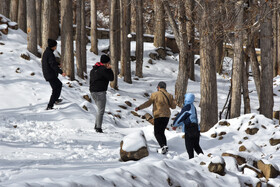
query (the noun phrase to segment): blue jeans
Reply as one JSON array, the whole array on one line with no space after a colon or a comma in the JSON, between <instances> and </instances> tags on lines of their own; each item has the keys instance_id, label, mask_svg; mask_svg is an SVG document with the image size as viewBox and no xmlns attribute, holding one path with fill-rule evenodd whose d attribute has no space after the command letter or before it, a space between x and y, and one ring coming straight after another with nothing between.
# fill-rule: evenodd
<instances>
[{"instance_id":1,"label":"blue jeans","mask_svg":"<svg viewBox=\"0 0 280 187\"><path fill-rule=\"evenodd\" d=\"M104 92L91 92L91 95L93 99L94 100L97 107L98 108L97 113L95 124L95 128L101 128L102 126L103 118L105 110L106 102L106 91L102 91Z\"/></svg>"}]
</instances>

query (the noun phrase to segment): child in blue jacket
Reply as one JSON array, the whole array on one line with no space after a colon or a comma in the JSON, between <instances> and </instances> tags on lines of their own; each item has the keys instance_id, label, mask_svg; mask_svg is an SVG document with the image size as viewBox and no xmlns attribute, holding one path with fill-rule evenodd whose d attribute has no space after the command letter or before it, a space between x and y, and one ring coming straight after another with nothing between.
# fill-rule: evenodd
<instances>
[{"instance_id":1,"label":"child in blue jacket","mask_svg":"<svg viewBox=\"0 0 280 187\"><path fill-rule=\"evenodd\" d=\"M176 130L176 127L181 126L182 126L182 131L185 132L185 145L190 159L194 157L194 150L195 150L197 154L203 153L203 152L199 144L200 134L200 127L198 123L197 114L196 109L193 103L195 98L194 94L190 93L186 93L188 94L185 94L184 105L181 111L176 117L173 123L173 130Z\"/></svg>"}]
</instances>

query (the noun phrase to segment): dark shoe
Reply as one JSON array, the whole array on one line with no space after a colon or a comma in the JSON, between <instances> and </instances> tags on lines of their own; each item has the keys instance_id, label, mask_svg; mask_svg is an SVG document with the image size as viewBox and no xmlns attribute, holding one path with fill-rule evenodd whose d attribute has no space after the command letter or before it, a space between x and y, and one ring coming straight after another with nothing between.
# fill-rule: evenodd
<instances>
[{"instance_id":1,"label":"dark shoe","mask_svg":"<svg viewBox=\"0 0 280 187\"><path fill-rule=\"evenodd\" d=\"M64 100L62 99L57 99L59 100L55 101L55 104L58 104L62 102Z\"/></svg>"},{"instance_id":2,"label":"dark shoe","mask_svg":"<svg viewBox=\"0 0 280 187\"><path fill-rule=\"evenodd\" d=\"M51 107L47 107L46 110L53 110L55 108Z\"/></svg>"},{"instance_id":3,"label":"dark shoe","mask_svg":"<svg viewBox=\"0 0 280 187\"><path fill-rule=\"evenodd\" d=\"M168 151L168 146L164 146L157 150L158 153L162 154L166 154Z\"/></svg>"},{"instance_id":4,"label":"dark shoe","mask_svg":"<svg viewBox=\"0 0 280 187\"><path fill-rule=\"evenodd\" d=\"M103 133L102 129L100 128L95 128L96 132L99 133Z\"/></svg>"}]
</instances>

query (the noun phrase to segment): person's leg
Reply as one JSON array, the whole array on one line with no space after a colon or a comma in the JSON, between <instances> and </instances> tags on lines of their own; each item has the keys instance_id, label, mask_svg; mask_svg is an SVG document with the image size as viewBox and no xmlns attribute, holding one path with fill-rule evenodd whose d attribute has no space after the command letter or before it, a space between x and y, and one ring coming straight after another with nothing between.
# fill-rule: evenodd
<instances>
[{"instance_id":1,"label":"person's leg","mask_svg":"<svg viewBox=\"0 0 280 187\"><path fill-rule=\"evenodd\" d=\"M203 155L203 152L199 144L200 136L196 137L194 139L194 149L198 155L199 154L202 153Z\"/></svg>"},{"instance_id":2,"label":"person's leg","mask_svg":"<svg viewBox=\"0 0 280 187\"><path fill-rule=\"evenodd\" d=\"M56 87L55 92L55 101L58 101L59 98L61 93L62 87L62 83L57 77L55 80Z\"/></svg>"},{"instance_id":3,"label":"person's leg","mask_svg":"<svg viewBox=\"0 0 280 187\"><path fill-rule=\"evenodd\" d=\"M158 118L154 119L154 134L161 148L162 147L167 145L167 143L166 138L164 132L169 120L169 118L165 117L161 118Z\"/></svg>"},{"instance_id":4,"label":"person's leg","mask_svg":"<svg viewBox=\"0 0 280 187\"><path fill-rule=\"evenodd\" d=\"M193 138L190 138L186 132L185 134L185 144L187 152L188 152L189 158L190 159L194 157L193 144L194 146Z\"/></svg>"},{"instance_id":5,"label":"person's leg","mask_svg":"<svg viewBox=\"0 0 280 187\"><path fill-rule=\"evenodd\" d=\"M101 129L103 120L104 112L105 112L106 100L106 92L92 92L91 94L93 98L98 109L96 119L95 128L97 129Z\"/></svg>"},{"instance_id":6,"label":"person's leg","mask_svg":"<svg viewBox=\"0 0 280 187\"><path fill-rule=\"evenodd\" d=\"M49 79L49 83L52 89L52 94L49 101L48 106L48 108L52 108L55 102L58 98L59 97L61 92L62 84L58 78L50 80Z\"/></svg>"}]
</instances>

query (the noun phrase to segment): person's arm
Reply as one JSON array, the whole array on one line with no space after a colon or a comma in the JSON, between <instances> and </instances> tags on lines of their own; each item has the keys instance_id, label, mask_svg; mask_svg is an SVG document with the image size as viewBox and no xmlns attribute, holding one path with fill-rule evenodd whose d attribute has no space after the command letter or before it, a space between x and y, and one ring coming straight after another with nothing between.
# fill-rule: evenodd
<instances>
[{"instance_id":1,"label":"person's arm","mask_svg":"<svg viewBox=\"0 0 280 187\"><path fill-rule=\"evenodd\" d=\"M63 70L62 72L61 68L59 68L59 65L56 60L54 56L55 55L50 55L49 59L49 63L51 67L56 73L63 74Z\"/></svg>"},{"instance_id":2,"label":"person's arm","mask_svg":"<svg viewBox=\"0 0 280 187\"><path fill-rule=\"evenodd\" d=\"M135 111L141 110L150 106L153 104L153 94L152 94L148 101L147 101L141 105L135 108Z\"/></svg>"},{"instance_id":3,"label":"person's arm","mask_svg":"<svg viewBox=\"0 0 280 187\"><path fill-rule=\"evenodd\" d=\"M180 126L180 124L183 125L180 123L187 119L190 115L190 113L188 112L190 108L190 105L186 105L188 106L183 107L181 111L176 117L173 122L173 126L176 127L176 126Z\"/></svg>"},{"instance_id":4,"label":"person's arm","mask_svg":"<svg viewBox=\"0 0 280 187\"><path fill-rule=\"evenodd\" d=\"M114 80L114 74L111 68L108 69L107 67L104 71L105 71L104 75L107 80L112 81Z\"/></svg>"}]
</instances>

